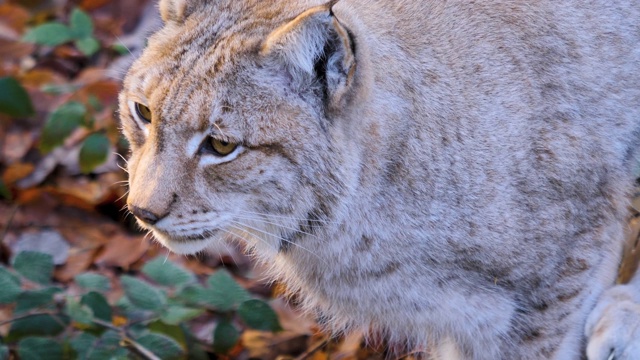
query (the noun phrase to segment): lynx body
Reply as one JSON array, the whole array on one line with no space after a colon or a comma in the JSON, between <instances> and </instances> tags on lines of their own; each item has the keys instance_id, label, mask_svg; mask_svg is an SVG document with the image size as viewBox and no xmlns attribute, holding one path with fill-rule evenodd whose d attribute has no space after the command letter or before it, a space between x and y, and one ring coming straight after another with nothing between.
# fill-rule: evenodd
<instances>
[{"instance_id":1,"label":"lynx body","mask_svg":"<svg viewBox=\"0 0 640 360\"><path fill-rule=\"evenodd\" d=\"M640 4L633 0L555 1L408 1L343 0L339 2L254 0L162 0L159 7L166 25L149 39L148 47L130 69L120 101L124 131L131 144L129 207L142 226L152 230L160 242L177 253L194 253L227 238L242 239L277 278L302 295L306 308L322 315L332 330L371 329L438 359L580 359L587 352L590 359L631 359L640 353L640 284L613 287L621 252L640 131Z\"/></svg>"}]
</instances>

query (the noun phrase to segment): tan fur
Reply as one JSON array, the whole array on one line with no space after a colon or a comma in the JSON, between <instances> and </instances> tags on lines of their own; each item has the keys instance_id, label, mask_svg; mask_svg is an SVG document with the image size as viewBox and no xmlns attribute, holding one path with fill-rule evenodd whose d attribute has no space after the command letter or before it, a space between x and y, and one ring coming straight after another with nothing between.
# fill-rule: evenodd
<instances>
[{"instance_id":1,"label":"tan fur","mask_svg":"<svg viewBox=\"0 0 640 360\"><path fill-rule=\"evenodd\" d=\"M229 0L163 0L159 6L166 22L130 70L120 99L124 132L131 143L129 208L160 242L178 253L195 253L216 242L237 238L247 243L254 255L305 299L305 308L318 314L334 332L358 327L381 333L436 358L491 359L580 359L588 348L589 359L606 359L613 348L616 359L633 359L633 349L639 348L640 280L625 287L613 286L620 255L640 128L640 6L632 0L556 1L383 1L347 0L326 4L321 1ZM210 137L240 146L227 157L215 155L206 147ZM150 125L135 116L134 102L148 106L153 114Z\"/></svg>"}]
</instances>

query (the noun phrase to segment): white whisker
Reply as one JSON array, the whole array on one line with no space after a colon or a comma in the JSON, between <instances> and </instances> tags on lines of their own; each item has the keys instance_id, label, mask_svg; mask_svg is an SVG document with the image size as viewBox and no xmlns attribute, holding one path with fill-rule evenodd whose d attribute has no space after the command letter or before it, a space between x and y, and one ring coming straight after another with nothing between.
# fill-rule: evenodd
<instances>
[{"instance_id":1,"label":"white whisker","mask_svg":"<svg viewBox=\"0 0 640 360\"><path fill-rule=\"evenodd\" d=\"M261 219L260 218L245 216L238 216L236 215L235 217L240 219L247 220L256 221L264 223L278 227L286 229L299 233L318 238L316 235L307 232L291 227L280 224L273 222L268 219L266 219L266 216Z\"/></svg>"},{"instance_id":2,"label":"white whisker","mask_svg":"<svg viewBox=\"0 0 640 360\"><path fill-rule=\"evenodd\" d=\"M128 161L124 156L117 152L114 152L114 154L121 158L128 166Z\"/></svg>"},{"instance_id":3,"label":"white whisker","mask_svg":"<svg viewBox=\"0 0 640 360\"><path fill-rule=\"evenodd\" d=\"M298 247L301 249L306 251L320 260L323 260L314 253L301 245L286 239L282 237L268 232L251 226L240 222L234 221L232 220L231 222L240 226L243 227L262 233L266 235L271 236L277 239ZM233 228L238 228L232 225L231 225L229 225L235 227Z\"/></svg>"},{"instance_id":4,"label":"white whisker","mask_svg":"<svg viewBox=\"0 0 640 360\"><path fill-rule=\"evenodd\" d=\"M118 198L115 202L117 202L121 200L129 194L129 190L127 190L122 196ZM126 204L125 207L127 206Z\"/></svg>"},{"instance_id":5,"label":"white whisker","mask_svg":"<svg viewBox=\"0 0 640 360\"><path fill-rule=\"evenodd\" d=\"M262 213L252 212L243 210L239 210L239 212L247 214L264 216L269 217L277 218L281 218L289 220L302 221L314 222L339 225L339 223L337 222L332 222L327 220L315 219L301 218L283 215L278 215Z\"/></svg>"},{"instance_id":6,"label":"white whisker","mask_svg":"<svg viewBox=\"0 0 640 360\"><path fill-rule=\"evenodd\" d=\"M235 226L230 224L228 226L236 230L249 235L263 243L269 247L271 247L271 245L263 239L260 237L254 234L252 234L246 230ZM247 243L247 244L251 244L252 242L243 236L234 232L230 232L226 230L222 230L227 232L229 233L233 236L241 239Z\"/></svg>"}]
</instances>

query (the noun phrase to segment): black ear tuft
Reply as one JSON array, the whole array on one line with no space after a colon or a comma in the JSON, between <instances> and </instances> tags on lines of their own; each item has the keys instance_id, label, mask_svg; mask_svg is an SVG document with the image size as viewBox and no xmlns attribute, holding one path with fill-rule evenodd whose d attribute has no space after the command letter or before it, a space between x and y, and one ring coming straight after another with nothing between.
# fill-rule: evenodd
<instances>
[{"instance_id":1,"label":"black ear tuft","mask_svg":"<svg viewBox=\"0 0 640 360\"><path fill-rule=\"evenodd\" d=\"M261 51L264 56L268 56L283 64L295 81L303 82L311 77L323 86L324 99L330 107L339 107L352 84L356 66L355 59L355 47L353 38L349 32L332 13L330 4L314 8L303 13L290 22L273 31L264 42Z\"/></svg>"}]
</instances>

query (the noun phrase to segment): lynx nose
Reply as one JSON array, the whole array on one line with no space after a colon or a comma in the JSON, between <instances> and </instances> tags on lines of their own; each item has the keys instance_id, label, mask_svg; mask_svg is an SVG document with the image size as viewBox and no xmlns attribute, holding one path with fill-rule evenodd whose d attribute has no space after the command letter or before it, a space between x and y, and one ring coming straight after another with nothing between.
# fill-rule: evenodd
<instances>
[{"instance_id":1,"label":"lynx nose","mask_svg":"<svg viewBox=\"0 0 640 360\"><path fill-rule=\"evenodd\" d=\"M150 225L153 225L159 221L163 216L159 216L148 210L138 207L134 205L128 205L129 210L135 217L144 222Z\"/></svg>"}]
</instances>

